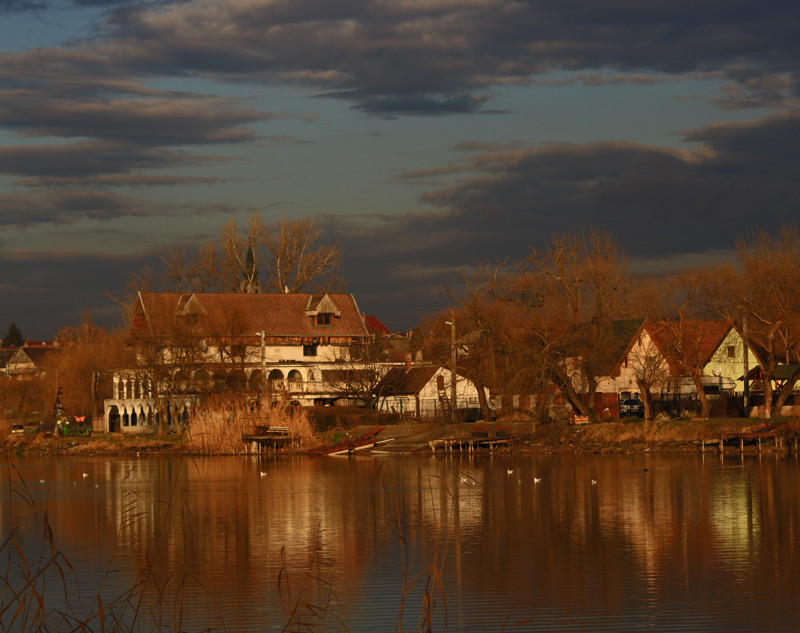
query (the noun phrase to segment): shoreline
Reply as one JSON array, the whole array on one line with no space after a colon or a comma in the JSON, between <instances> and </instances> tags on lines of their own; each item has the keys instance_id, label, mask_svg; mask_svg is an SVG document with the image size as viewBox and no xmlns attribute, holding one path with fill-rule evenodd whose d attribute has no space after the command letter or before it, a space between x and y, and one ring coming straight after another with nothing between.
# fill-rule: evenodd
<instances>
[{"instance_id":1,"label":"shoreline","mask_svg":"<svg viewBox=\"0 0 800 633\"><path fill-rule=\"evenodd\" d=\"M528 421L460 423L455 424L429 423L411 423L384 426L379 439L393 439L373 452L377 454L468 454L457 450L434 449L432 445L459 445L477 437L502 439L509 442L494 449L493 453L536 454L669 453L707 452L766 453L798 453L800 426L797 419L776 419L772 420L730 418L702 420L625 421L578 425L555 422L541 425ZM161 436L146 434L98 433L88 437L46 437L40 434L5 435L0 448L3 452L20 457L63 456L206 456L210 455L187 450L180 435ZM359 426L337 432L346 439L358 437L375 426ZM318 447L332 444L332 432L317 436ZM305 447L300 450L280 452L277 455L301 455L313 447ZM478 448L471 454L491 454L488 449ZM239 452L228 455L259 455L252 452Z\"/></svg>"}]
</instances>

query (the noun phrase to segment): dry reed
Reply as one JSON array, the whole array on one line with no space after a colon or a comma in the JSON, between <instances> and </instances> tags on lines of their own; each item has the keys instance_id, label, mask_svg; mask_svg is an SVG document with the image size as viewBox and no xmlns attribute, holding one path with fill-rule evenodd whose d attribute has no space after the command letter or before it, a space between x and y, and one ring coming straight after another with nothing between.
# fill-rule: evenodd
<instances>
[{"instance_id":1,"label":"dry reed","mask_svg":"<svg viewBox=\"0 0 800 633\"><path fill-rule=\"evenodd\" d=\"M233 455L246 453L249 447L243 440L243 434L256 427L286 427L292 439L292 446L303 451L314 444L314 434L308 413L301 407L275 405L265 400L260 403L247 400L221 396L209 399L195 410L190 421L184 446L189 453L208 455Z\"/></svg>"}]
</instances>

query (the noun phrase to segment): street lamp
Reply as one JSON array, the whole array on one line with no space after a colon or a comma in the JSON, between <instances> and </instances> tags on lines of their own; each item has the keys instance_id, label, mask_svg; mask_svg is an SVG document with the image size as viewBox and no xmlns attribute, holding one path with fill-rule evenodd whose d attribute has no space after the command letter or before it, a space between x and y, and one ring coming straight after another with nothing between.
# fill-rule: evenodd
<instances>
[{"instance_id":1,"label":"street lamp","mask_svg":"<svg viewBox=\"0 0 800 633\"><path fill-rule=\"evenodd\" d=\"M456 406L456 334L454 313L451 313L451 320L444 323L451 326L450 359L450 371L451 375L450 386L450 398L451 404L450 421L453 425L456 420L455 410Z\"/></svg>"},{"instance_id":2,"label":"street lamp","mask_svg":"<svg viewBox=\"0 0 800 633\"><path fill-rule=\"evenodd\" d=\"M261 370L262 374L260 384L260 392L261 400L263 401L265 391L266 379L266 351L265 340L266 332L262 330L263 331L256 332L256 334L260 335L261 347Z\"/></svg>"}]
</instances>

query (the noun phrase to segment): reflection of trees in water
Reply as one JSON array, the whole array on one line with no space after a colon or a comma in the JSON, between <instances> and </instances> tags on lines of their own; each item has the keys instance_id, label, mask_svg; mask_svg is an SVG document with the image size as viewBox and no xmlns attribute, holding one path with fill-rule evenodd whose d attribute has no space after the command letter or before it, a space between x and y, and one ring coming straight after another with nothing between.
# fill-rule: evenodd
<instances>
[{"instance_id":1,"label":"reflection of trees in water","mask_svg":"<svg viewBox=\"0 0 800 633\"><path fill-rule=\"evenodd\" d=\"M498 456L473 458L294 458L267 460L257 458L74 460L55 461L35 471L37 503L46 506L61 547L104 568L114 553L125 554L117 569L146 569L182 589L198 623L212 613L223 613L231 630L253 630L253 621L286 622L278 589L280 580L284 596L301 596L310 603L326 602L357 619L361 610L379 602L396 606L401 588L401 535L413 574L440 559L448 602L472 613L474 598L526 616L545 605L552 609L608 609L637 597L665 604L717 599L746 581L768 591L789 585L798 562L796 526L800 520L800 480L794 463L676 456ZM22 517L20 501L9 505L9 516ZM782 600L798 598L784 587ZM39 474L51 484L37 489ZM701 589L713 577L714 592Z\"/></svg>"}]
</instances>

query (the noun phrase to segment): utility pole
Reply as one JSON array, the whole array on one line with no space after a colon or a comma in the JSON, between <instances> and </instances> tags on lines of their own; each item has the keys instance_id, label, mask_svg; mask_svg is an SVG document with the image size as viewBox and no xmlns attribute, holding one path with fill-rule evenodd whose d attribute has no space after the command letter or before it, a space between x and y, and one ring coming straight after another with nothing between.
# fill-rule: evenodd
<instances>
[{"instance_id":1,"label":"utility pole","mask_svg":"<svg viewBox=\"0 0 800 633\"><path fill-rule=\"evenodd\" d=\"M257 333L260 334L261 344L261 370L260 393L262 403L264 398L266 382L266 359L265 338L266 332L263 330Z\"/></svg>"},{"instance_id":2,"label":"utility pole","mask_svg":"<svg viewBox=\"0 0 800 633\"><path fill-rule=\"evenodd\" d=\"M744 312L743 316L742 325L743 349L744 376L743 385L743 402L744 416L749 418L750 399L749 396L749 356L748 333L748 325L747 312Z\"/></svg>"},{"instance_id":3,"label":"utility pole","mask_svg":"<svg viewBox=\"0 0 800 633\"><path fill-rule=\"evenodd\" d=\"M454 312L451 312L451 319L450 323L451 327L451 357L450 361L451 383L450 387L451 395L451 423L455 424L456 418L455 410L456 406L456 371L457 367L456 350L456 330Z\"/></svg>"}]
</instances>

